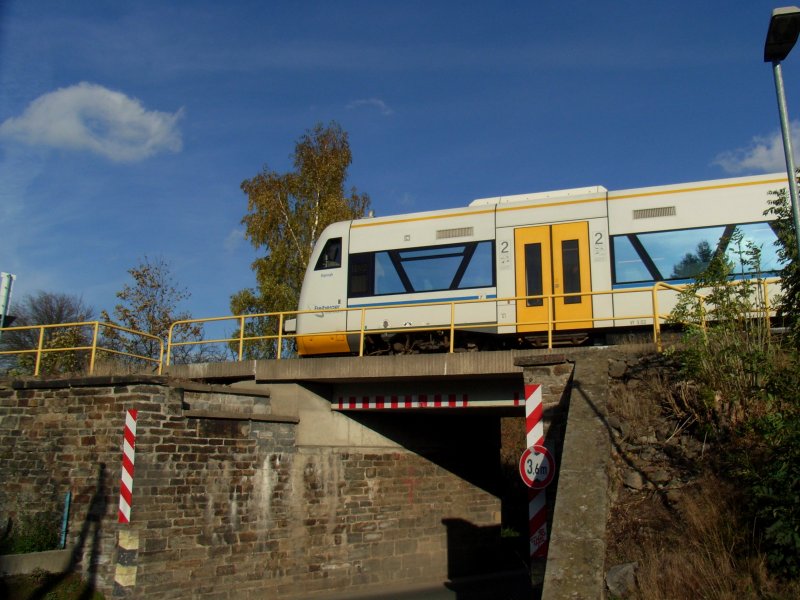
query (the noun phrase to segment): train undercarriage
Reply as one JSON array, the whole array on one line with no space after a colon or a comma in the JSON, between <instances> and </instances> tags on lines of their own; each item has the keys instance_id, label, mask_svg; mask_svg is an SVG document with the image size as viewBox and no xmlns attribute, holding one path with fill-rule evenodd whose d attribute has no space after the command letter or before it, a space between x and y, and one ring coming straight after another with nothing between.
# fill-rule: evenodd
<instances>
[{"instance_id":1,"label":"train undercarriage","mask_svg":"<svg viewBox=\"0 0 800 600\"><path fill-rule=\"evenodd\" d=\"M449 352L451 348L449 330L434 330L434 331L365 335L364 355L376 356L383 355L398 355ZM509 334L501 335L470 331L456 331L453 344L453 352L470 352L538 348L548 348L548 337L546 333ZM552 346L580 346L602 340L603 336L584 331L554 332L552 339Z\"/></svg>"}]
</instances>

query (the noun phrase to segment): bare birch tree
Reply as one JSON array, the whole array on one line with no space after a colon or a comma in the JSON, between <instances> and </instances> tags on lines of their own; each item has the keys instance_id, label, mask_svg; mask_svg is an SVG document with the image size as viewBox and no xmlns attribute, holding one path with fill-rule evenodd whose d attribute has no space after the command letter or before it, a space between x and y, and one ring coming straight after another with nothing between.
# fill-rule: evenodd
<instances>
[{"instance_id":1,"label":"bare birch tree","mask_svg":"<svg viewBox=\"0 0 800 600\"><path fill-rule=\"evenodd\" d=\"M16 316L15 327L83 322L94 319L94 309L86 305L81 298L69 294L41 291L24 296L13 310ZM88 362L88 353L84 351L46 352L40 366L40 373L47 375L77 373L83 370ZM89 329L85 327L48 328L44 332L43 347L46 349L84 347L90 343ZM0 339L0 349L6 351L36 350L39 342L39 331L35 329L6 331ZM30 353L0 356L0 371L7 371L17 375L28 375L33 373L36 360L35 354Z\"/></svg>"},{"instance_id":2,"label":"bare birch tree","mask_svg":"<svg viewBox=\"0 0 800 600\"><path fill-rule=\"evenodd\" d=\"M179 310L179 305L190 297L190 292L176 283L171 273L169 264L162 258L151 259L145 256L138 265L128 270L133 283L127 283L116 295L122 303L116 305L112 314L101 310L101 318L108 323L114 323L133 330L150 334L166 340L171 326L174 322L191 319L190 312ZM114 329L104 331L106 344L116 350L135 355L158 359L160 355L160 344L153 339L127 334ZM173 333L173 342L202 341L202 329L198 324L182 323L176 327ZM173 351L173 359L175 363L204 360L203 347L182 346Z\"/></svg>"}]
</instances>

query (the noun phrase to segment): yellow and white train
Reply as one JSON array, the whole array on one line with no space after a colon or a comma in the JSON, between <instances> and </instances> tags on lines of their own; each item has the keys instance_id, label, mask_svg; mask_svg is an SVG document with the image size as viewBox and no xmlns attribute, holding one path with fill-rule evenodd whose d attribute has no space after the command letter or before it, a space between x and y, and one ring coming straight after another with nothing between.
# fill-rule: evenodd
<instances>
[{"instance_id":1,"label":"yellow and white train","mask_svg":"<svg viewBox=\"0 0 800 600\"><path fill-rule=\"evenodd\" d=\"M467 207L334 223L325 229L312 254L301 290L297 318L286 321L285 332L295 334L300 356L359 353L363 335L366 353L432 351L451 347L451 331L457 348L516 347L540 341L544 331L576 341L592 333L652 323L652 287L660 281L678 285L692 280L714 253L725 253L734 263L738 259L730 243L733 228L762 249L761 273L776 273L780 269L774 244L776 236L765 214L769 192L787 187L786 174L773 174L608 192L601 186L474 200ZM739 263L736 269L746 278L748 270Z\"/></svg>"}]
</instances>

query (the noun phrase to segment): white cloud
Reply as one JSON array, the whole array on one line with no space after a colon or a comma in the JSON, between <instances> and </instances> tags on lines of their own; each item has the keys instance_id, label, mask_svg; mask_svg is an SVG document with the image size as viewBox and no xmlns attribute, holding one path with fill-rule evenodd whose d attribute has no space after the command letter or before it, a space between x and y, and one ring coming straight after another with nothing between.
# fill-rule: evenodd
<instances>
[{"instance_id":1,"label":"white cloud","mask_svg":"<svg viewBox=\"0 0 800 600\"><path fill-rule=\"evenodd\" d=\"M368 98L366 99L358 99L351 102L346 105L346 109L350 110L366 106L367 107L374 107L378 109L382 115L388 116L394 114L394 110L389 107L383 100L376 98Z\"/></svg>"},{"instance_id":2,"label":"white cloud","mask_svg":"<svg viewBox=\"0 0 800 600\"><path fill-rule=\"evenodd\" d=\"M720 165L727 173L758 172L772 172L786 170L786 165L781 131L777 131L768 136L755 136L748 146L721 153L714 159L713 164ZM793 141L800 139L800 122L791 122L791 133L795 158L797 162L797 147Z\"/></svg>"},{"instance_id":3,"label":"white cloud","mask_svg":"<svg viewBox=\"0 0 800 600\"><path fill-rule=\"evenodd\" d=\"M399 200L398 204L405 209L409 209L413 207L416 203L416 197L407 192L405 192Z\"/></svg>"},{"instance_id":4,"label":"white cloud","mask_svg":"<svg viewBox=\"0 0 800 600\"><path fill-rule=\"evenodd\" d=\"M232 253L242 246L245 239L245 230L242 228L234 228L227 235L223 243L224 250L228 253Z\"/></svg>"},{"instance_id":5,"label":"white cloud","mask_svg":"<svg viewBox=\"0 0 800 600\"><path fill-rule=\"evenodd\" d=\"M183 113L182 109L174 113L146 110L139 100L96 84L82 83L44 94L30 103L21 116L7 119L0 126L0 138L15 140L28 145L73 150L87 150L118 162L130 162L139 161L162 151L179 152L183 145L177 123Z\"/></svg>"}]
</instances>

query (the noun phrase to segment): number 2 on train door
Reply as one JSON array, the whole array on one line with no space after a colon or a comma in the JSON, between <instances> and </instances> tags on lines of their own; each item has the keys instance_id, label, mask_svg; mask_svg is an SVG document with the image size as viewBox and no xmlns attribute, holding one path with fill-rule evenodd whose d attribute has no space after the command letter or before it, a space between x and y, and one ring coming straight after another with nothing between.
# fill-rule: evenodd
<instances>
[{"instance_id":1,"label":"number 2 on train door","mask_svg":"<svg viewBox=\"0 0 800 600\"><path fill-rule=\"evenodd\" d=\"M517 332L547 331L549 295L576 294L590 291L591 283L589 260L588 222L575 222L515 229L516 295L527 297L517 301ZM554 300L552 319L556 322L555 329L559 330L591 328L592 304L591 295L559 297Z\"/></svg>"}]
</instances>

